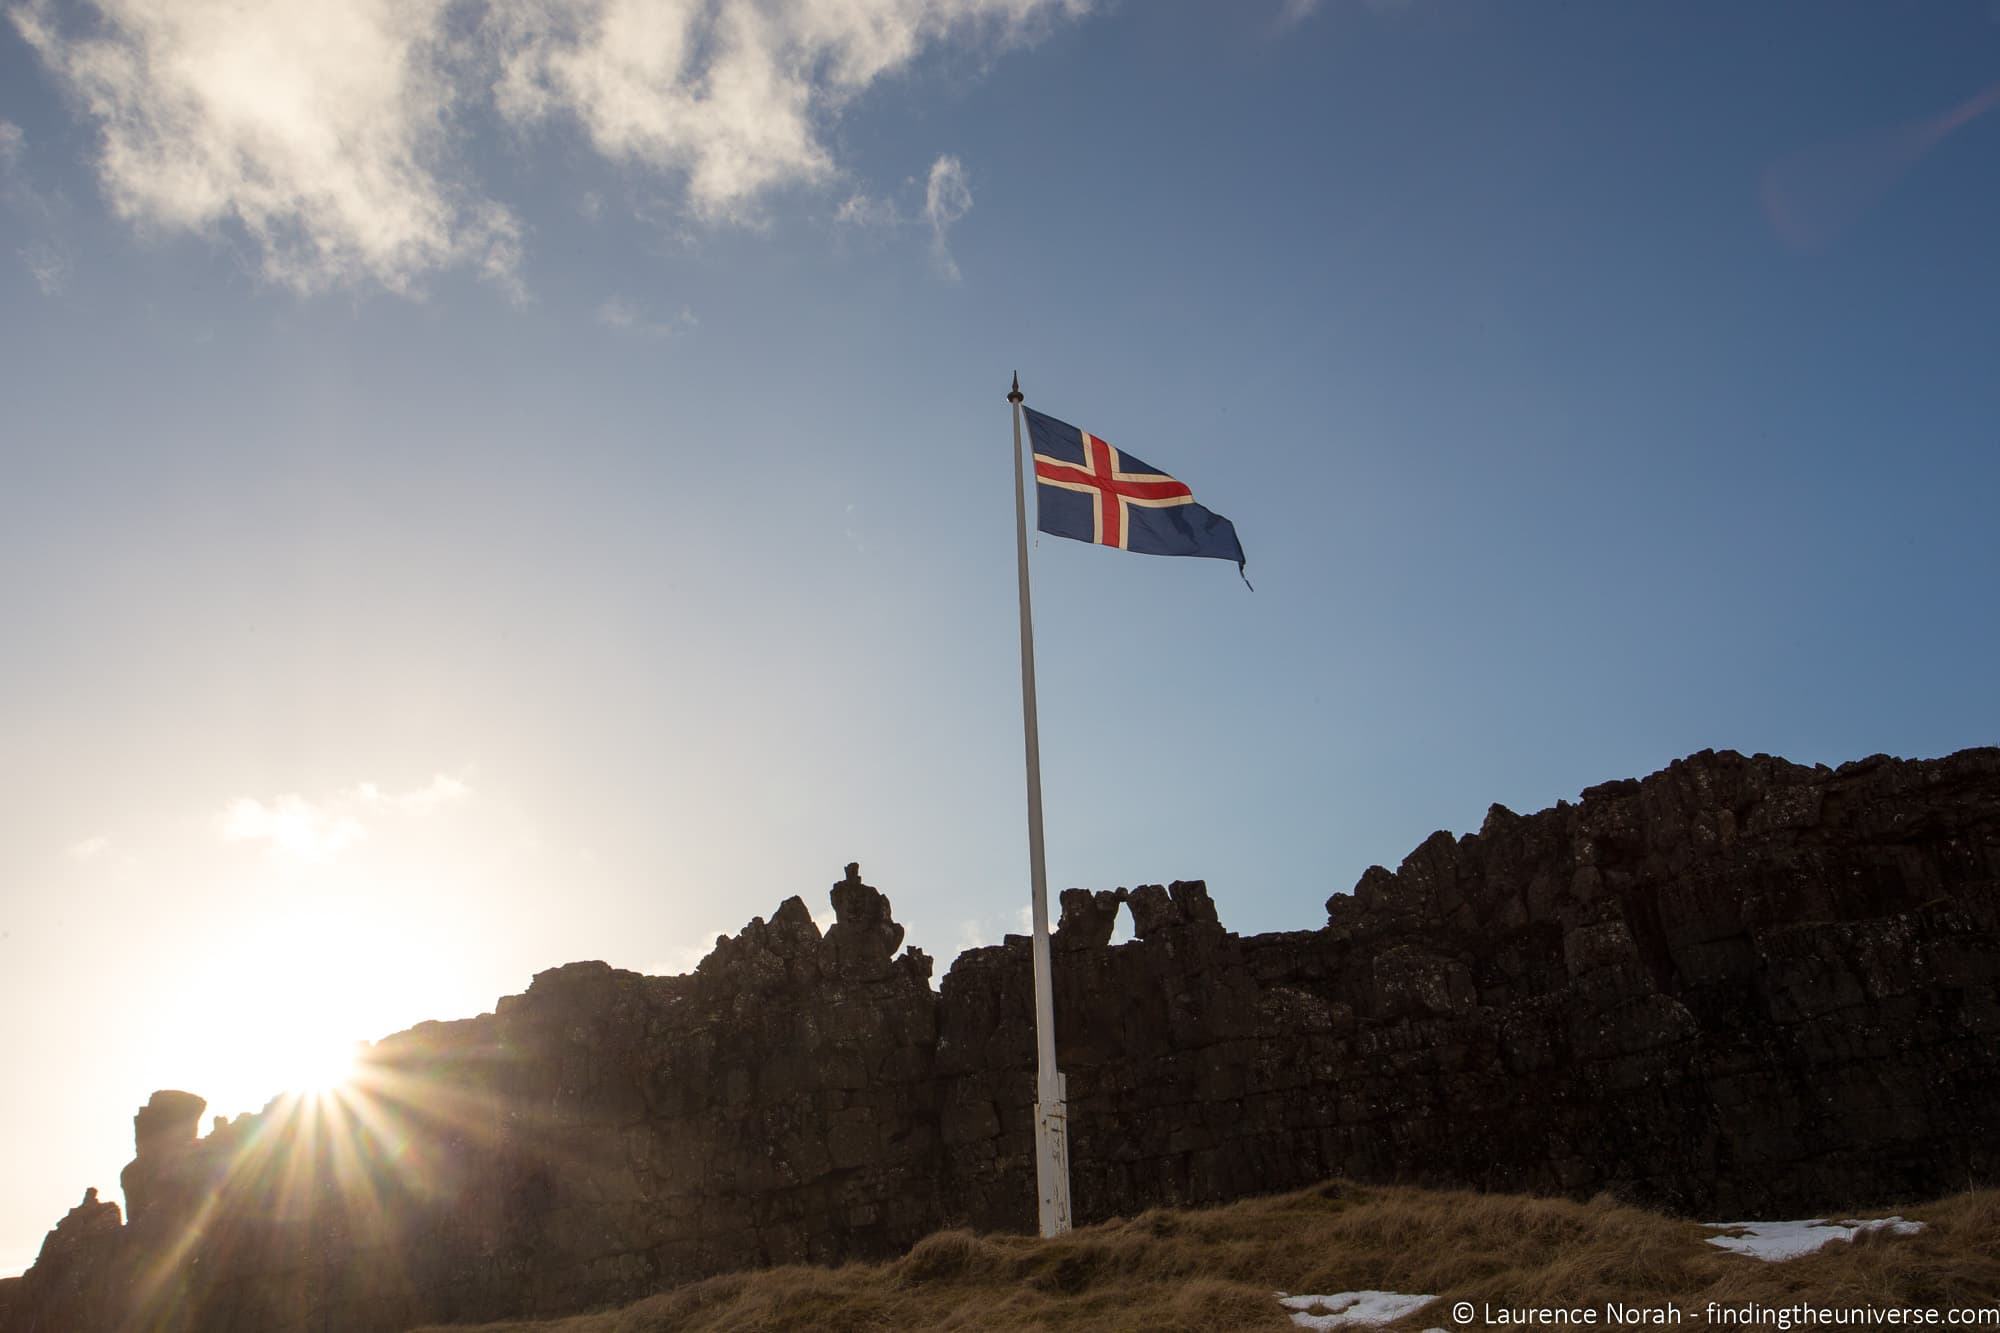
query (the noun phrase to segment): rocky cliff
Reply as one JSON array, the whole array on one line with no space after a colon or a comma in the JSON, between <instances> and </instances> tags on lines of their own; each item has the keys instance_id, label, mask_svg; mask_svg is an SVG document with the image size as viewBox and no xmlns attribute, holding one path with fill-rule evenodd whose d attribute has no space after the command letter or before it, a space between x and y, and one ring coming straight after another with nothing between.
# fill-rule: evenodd
<instances>
[{"instance_id":1,"label":"rocky cliff","mask_svg":"<svg viewBox=\"0 0 2000 1333\"><path fill-rule=\"evenodd\" d=\"M1058 1055L1069 1079L1075 1207L1081 1220L1284 1188L1330 1176L1628 1197L1699 1212L1767 1215L1937 1194L2000 1178L2000 749L1914 763L1875 757L1834 770L1709 751L1528 817L1494 806L1477 835L1433 835L1393 872L1376 867L1328 903L1322 929L1242 938L1225 930L1202 882L1064 895L1055 946ZM832 893L836 922L823 936L798 898L723 940L691 976L652 978L584 962L546 972L487 1016L414 1028L377 1044L357 1085L332 1102L283 1101L199 1135L200 1098L157 1092L135 1120L137 1155L121 1176L131 1217L90 1195L57 1226L28 1275L0 1284L0 1332L394 1330L416 1323L568 1312L727 1268L889 1254L942 1225L1032 1226L1030 963L1025 938L962 954L934 992L929 959L902 943L887 900L851 868ZM1129 904L1138 939L1108 945L1119 907Z\"/></svg>"}]
</instances>

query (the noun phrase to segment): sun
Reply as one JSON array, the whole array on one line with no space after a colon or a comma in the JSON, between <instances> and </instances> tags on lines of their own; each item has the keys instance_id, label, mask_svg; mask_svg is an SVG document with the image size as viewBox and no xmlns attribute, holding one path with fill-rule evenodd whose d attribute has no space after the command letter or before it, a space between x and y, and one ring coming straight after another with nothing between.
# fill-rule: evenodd
<instances>
[{"instance_id":1,"label":"sun","mask_svg":"<svg viewBox=\"0 0 2000 1333\"><path fill-rule=\"evenodd\" d=\"M323 1097L354 1085L365 1032L380 1021L367 1007L377 997L376 970L368 966L376 946L367 920L336 902L296 902L247 914L217 941L210 966L202 969L173 997L172 1014L162 1014L161 1086L186 1088L207 1099L213 1109L227 1115L256 1110L274 1098Z\"/></svg>"},{"instance_id":2,"label":"sun","mask_svg":"<svg viewBox=\"0 0 2000 1333\"><path fill-rule=\"evenodd\" d=\"M272 1066L276 1086L284 1092L304 1096L322 1096L339 1090L352 1082L356 1072L358 1043L315 1036L303 1040L277 1054Z\"/></svg>"}]
</instances>

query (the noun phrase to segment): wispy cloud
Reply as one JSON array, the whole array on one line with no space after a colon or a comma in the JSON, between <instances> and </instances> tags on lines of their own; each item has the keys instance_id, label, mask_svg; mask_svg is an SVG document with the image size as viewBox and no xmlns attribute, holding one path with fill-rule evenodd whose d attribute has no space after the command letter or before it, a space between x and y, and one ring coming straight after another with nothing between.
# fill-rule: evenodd
<instances>
[{"instance_id":1,"label":"wispy cloud","mask_svg":"<svg viewBox=\"0 0 2000 1333\"><path fill-rule=\"evenodd\" d=\"M958 946L962 950L1001 944L1006 933L1027 934L1032 933L1032 909L1025 902L1016 909L998 914L960 920Z\"/></svg>"},{"instance_id":2,"label":"wispy cloud","mask_svg":"<svg viewBox=\"0 0 2000 1333\"><path fill-rule=\"evenodd\" d=\"M931 258L939 276L956 283L962 276L948 245L949 230L970 211L973 201L968 174L958 156L945 153L934 160L926 176L922 207L912 215L891 200L856 191L837 209L834 220L845 226L866 229L923 226L931 232ZM904 183L913 189L914 180Z\"/></svg>"},{"instance_id":3,"label":"wispy cloud","mask_svg":"<svg viewBox=\"0 0 2000 1333\"><path fill-rule=\"evenodd\" d=\"M844 225L863 227L885 227L901 225L908 221L890 200L871 197L863 193L856 193L843 202L836 212L836 221Z\"/></svg>"},{"instance_id":4,"label":"wispy cloud","mask_svg":"<svg viewBox=\"0 0 2000 1333\"><path fill-rule=\"evenodd\" d=\"M99 859L107 853L112 845L109 836L99 834L91 836L72 844L66 849L69 857L75 861L86 863Z\"/></svg>"},{"instance_id":5,"label":"wispy cloud","mask_svg":"<svg viewBox=\"0 0 2000 1333\"><path fill-rule=\"evenodd\" d=\"M691 974L714 949L717 938L736 933L724 928L720 928L701 934L698 941L670 949L658 959L645 965L643 969L647 975L672 976Z\"/></svg>"},{"instance_id":6,"label":"wispy cloud","mask_svg":"<svg viewBox=\"0 0 2000 1333\"><path fill-rule=\"evenodd\" d=\"M44 296L58 296L66 285L71 266L67 249L61 238L67 207L60 195L42 192L29 178L25 160L26 134L19 125L0 119L0 203L31 232L40 234L14 251Z\"/></svg>"},{"instance_id":7,"label":"wispy cloud","mask_svg":"<svg viewBox=\"0 0 2000 1333\"><path fill-rule=\"evenodd\" d=\"M714 951L718 937L733 937L745 928L746 922L740 922L733 927L718 926L698 933L692 941L669 949L649 963L642 966L647 975L680 975L692 973L700 963ZM806 911L823 933L827 926L822 912L815 912L809 904Z\"/></svg>"},{"instance_id":8,"label":"wispy cloud","mask_svg":"<svg viewBox=\"0 0 2000 1333\"><path fill-rule=\"evenodd\" d=\"M930 170L926 188L924 216L932 232L932 259L940 275L954 282L961 280L960 270L948 247L948 234L951 227L968 213L972 206L972 197L965 170L957 156L945 155L936 159Z\"/></svg>"},{"instance_id":9,"label":"wispy cloud","mask_svg":"<svg viewBox=\"0 0 2000 1333\"><path fill-rule=\"evenodd\" d=\"M1302 22L1322 8L1324 0L1282 0L1277 24L1280 29ZM1413 4L1415 0L1359 0L1367 9L1380 13L1405 9Z\"/></svg>"},{"instance_id":10,"label":"wispy cloud","mask_svg":"<svg viewBox=\"0 0 2000 1333\"><path fill-rule=\"evenodd\" d=\"M374 783L364 782L319 802L293 792L267 801L246 796L230 802L216 818L217 831L225 841L265 844L272 853L312 862L328 862L369 836L369 826L360 819L362 814L421 816L472 796L472 788L460 778L438 773L426 785L399 793L386 792Z\"/></svg>"},{"instance_id":11,"label":"wispy cloud","mask_svg":"<svg viewBox=\"0 0 2000 1333\"><path fill-rule=\"evenodd\" d=\"M693 312L686 306L666 318L655 318L642 312L624 298L612 297L601 303L596 312L597 322L611 329L643 336L662 338L680 336L692 332L699 322Z\"/></svg>"},{"instance_id":12,"label":"wispy cloud","mask_svg":"<svg viewBox=\"0 0 2000 1333\"><path fill-rule=\"evenodd\" d=\"M477 222L470 235L475 259L481 278L502 292L512 304L519 306L529 303L531 296L521 275L523 259L522 229L519 222L509 210L491 201L481 203L477 209Z\"/></svg>"},{"instance_id":13,"label":"wispy cloud","mask_svg":"<svg viewBox=\"0 0 2000 1333\"><path fill-rule=\"evenodd\" d=\"M69 274L69 262L66 256L51 243L46 241L36 241L17 249L17 256L26 267L43 295L52 297L60 294L66 285Z\"/></svg>"},{"instance_id":14,"label":"wispy cloud","mask_svg":"<svg viewBox=\"0 0 2000 1333\"><path fill-rule=\"evenodd\" d=\"M465 145L483 115L517 130L574 123L603 158L676 184L683 207L700 221L754 221L774 192L840 178L826 132L857 96L934 48L957 43L991 51L1033 40L1052 23L1082 15L1091 0L466 0L101 0L28 0L9 11L16 28L100 128L99 176L116 212L139 226L247 238L267 278L303 292L363 281L410 293L430 271L463 265L521 300L522 233L514 212L479 188ZM938 203L947 214L959 196L947 190Z\"/></svg>"}]
</instances>

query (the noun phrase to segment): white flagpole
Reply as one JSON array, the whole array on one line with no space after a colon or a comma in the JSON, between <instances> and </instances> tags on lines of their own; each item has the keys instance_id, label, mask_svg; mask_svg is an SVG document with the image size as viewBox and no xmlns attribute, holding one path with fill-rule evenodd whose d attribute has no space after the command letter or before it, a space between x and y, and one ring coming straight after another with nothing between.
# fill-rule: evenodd
<instances>
[{"instance_id":1,"label":"white flagpole","mask_svg":"<svg viewBox=\"0 0 2000 1333\"><path fill-rule=\"evenodd\" d=\"M1038 731L1023 470L1021 393L1016 373L1008 399L1013 420L1023 699L1032 895L1033 961L1037 1055L1035 1133L1040 1232L1045 1238L1061 1235L1071 1228L1065 1087L1056 1062Z\"/></svg>"}]
</instances>

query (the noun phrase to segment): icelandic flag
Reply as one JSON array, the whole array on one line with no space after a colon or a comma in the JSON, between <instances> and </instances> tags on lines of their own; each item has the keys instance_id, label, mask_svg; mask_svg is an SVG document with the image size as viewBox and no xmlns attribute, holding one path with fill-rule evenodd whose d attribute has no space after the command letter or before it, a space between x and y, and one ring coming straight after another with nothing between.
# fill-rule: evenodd
<instances>
[{"instance_id":1,"label":"icelandic flag","mask_svg":"<svg viewBox=\"0 0 2000 1333\"><path fill-rule=\"evenodd\" d=\"M1194 502L1190 487L1087 432L1023 406L1030 432L1037 489L1037 527L1053 535L1148 554L1223 558L1237 563L1241 575L1246 560L1232 522Z\"/></svg>"}]
</instances>

